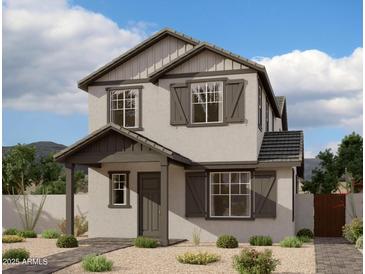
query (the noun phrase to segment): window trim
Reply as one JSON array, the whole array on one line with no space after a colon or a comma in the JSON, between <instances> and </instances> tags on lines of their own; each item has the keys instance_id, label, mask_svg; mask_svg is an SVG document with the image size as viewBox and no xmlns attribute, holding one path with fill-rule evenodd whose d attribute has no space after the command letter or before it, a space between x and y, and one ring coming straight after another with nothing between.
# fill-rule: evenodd
<instances>
[{"instance_id":1,"label":"window trim","mask_svg":"<svg viewBox=\"0 0 365 274\"><path fill-rule=\"evenodd\" d=\"M122 90L137 89L138 91L138 109L135 111L138 112L138 120L137 118L138 126L136 127L124 127L127 129L133 131L141 131L143 130L142 123L142 89L145 87L141 85L136 85L132 86L118 86L108 87L106 88L107 96L107 123L113 122L111 120L111 92L117 90Z\"/></svg>"},{"instance_id":2,"label":"window trim","mask_svg":"<svg viewBox=\"0 0 365 274\"><path fill-rule=\"evenodd\" d=\"M268 132L270 131L269 120L270 122L269 115L270 115L269 112L270 114L269 107L270 109L269 104L269 102L267 97L266 96L265 112L265 131Z\"/></svg>"},{"instance_id":3,"label":"window trim","mask_svg":"<svg viewBox=\"0 0 365 274\"><path fill-rule=\"evenodd\" d=\"M118 171L110 171L108 172L109 176L109 202L108 207L111 208L131 208L130 201L130 194L129 181L129 177L130 171L120 170ZM126 178L125 195L125 204L114 204L113 201L113 185L112 176L116 174L125 174Z\"/></svg>"},{"instance_id":4,"label":"window trim","mask_svg":"<svg viewBox=\"0 0 365 274\"><path fill-rule=\"evenodd\" d=\"M219 80L211 80L209 81L203 80L195 82L190 82L188 86L189 88L189 97L190 95L189 101L190 121L189 121L191 125L195 126L196 125L209 125L211 124L216 125L224 123L225 119L224 97L225 97L225 81ZM207 85L210 82L221 82L222 84L222 92L221 90L222 96L222 100L221 104L222 110L222 119L219 121L215 121L209 122L208 119L208 108L206 109L205 122L193 122L193 104L192 99L193 95L192 90L191 88L192 84L203 84ZM207 108L208 103L207 99L205 103L205 104ZM204 93L207 94L207 92Z\"/></svg>"},{"instance_id":5,"label":"window trim","mask_svg":"<svg viewBox=\"0 0 365 274\"><path fill-rule=\"evenodd\" d=\"M261 132L262 130L262 118L263 114L262 109L262 96L263 92L261 83L259 80L258 87L258 127Z\"/></svg>"},{"instance_id":6,"label":"window trim","mask_svg":"<svg viewBox=\"0 0 365 274\"><path fill-rule=\"evenodd\" d=\"M205 219L220 220L254 220L253 212L254 206L254 202L253 204L254 199L253 182L253 172L252 170L248 170L244 169L246 170L212 170L208 172L207 181L208 185L207 190L207 218ZM211 199L212 195L211 180L211 175L215 173L248 173L249 175L249 179L250 191L249 195L247 194L250 198L249 207L249 215L245 216L215 216L211 215ZM229 188L229 197L231 197L231 185Z\"/></svg>"}]
</instances>

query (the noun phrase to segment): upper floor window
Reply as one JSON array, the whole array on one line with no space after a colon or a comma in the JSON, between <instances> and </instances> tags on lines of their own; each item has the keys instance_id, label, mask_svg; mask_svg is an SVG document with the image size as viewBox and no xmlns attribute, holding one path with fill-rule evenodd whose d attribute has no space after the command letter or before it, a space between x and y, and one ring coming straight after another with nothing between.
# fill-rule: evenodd
<instances>
[{"instance_id":1,"label":"upper floor window","mask_svg":"<svg viewBox=\"0 0 365 274\"><path fill-rule=\"evenodd\" d=\"M265 131L268 132L269 130L269 103L267 99L266 98L265 112L266 116L265 114Z\"/></svg>"},{"instance_id":2,"label":"upper floor window","mask_svg":"<svg viewBox=\"0 0 365 274\"><path fill-rule=\"evenodd\" d=\"M251 181L250 172L212 172L210 175L210 217L251 217Z\"/></svg>"},{"instance_id":3,"label":"upper floor window","mask_svg":"<svg viewBox=\"0 0 365 274\"><path fill-rule=\"evenodd\" d=\"M223 122L223 81L218 81L214 82L191 83L191 100L192 104L191 107L191 111L192 123L217 123Z\"/></svg>"},{"instance_id":4,"label":"upper floor window","mask_svg":"<svg viewBox=\"0 0 365 274\"><path fill-rule=\"evenodd\" d=\"M262 128L262 88L260 84L259 83L258 90L258 126L261 131Z\"/></svg>"},{"instance_id":5,"label":"upper floor window","mask_svg":"<svg viewBox=\"0 0 365 274\"><path fill-rule=\"evenodd\" d=\"M110 96L110 121L123 127L128 128L137 128L140 126L139 123L139 89L123 89L119 90L112 90Z\"/></svg>"}]
</instances>

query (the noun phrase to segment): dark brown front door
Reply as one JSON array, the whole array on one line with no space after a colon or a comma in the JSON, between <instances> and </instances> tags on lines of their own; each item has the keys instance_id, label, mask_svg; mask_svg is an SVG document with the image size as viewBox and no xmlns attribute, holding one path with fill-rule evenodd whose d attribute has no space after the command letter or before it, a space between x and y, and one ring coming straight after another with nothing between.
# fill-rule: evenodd
<instances>
[{"instance_id":1,"label":"dark brown front door","mask_svg":"<svg viewBox=\"0 0 365 274\"><path fill-rule=\"evenodd\" d=\"M345 213L346 195L340 194L314 194L314 232L315 236L320 237L342 237L342 227L345 223Z\"/></svg>"},{"instance_id":2,"label":"dark brown front door","mask_svg":"<svg viewBox=\"0 0 365 274\"><path fill-rule=\"evenodd\" d=\"M161 173L157 172L149 173L139 173L138 187L139 191L139 235L151 237L160 237L160 174Z\"/></svg>"}]
</instances>

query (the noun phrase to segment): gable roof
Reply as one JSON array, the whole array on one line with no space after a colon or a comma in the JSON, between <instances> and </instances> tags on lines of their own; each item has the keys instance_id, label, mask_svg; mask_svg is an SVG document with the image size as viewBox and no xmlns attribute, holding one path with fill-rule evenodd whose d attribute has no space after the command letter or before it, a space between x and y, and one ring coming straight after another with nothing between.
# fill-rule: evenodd
<instances>
[{"instance_id":1,"label":"gable roof","mask_svg":"<svg viewBox=\"0 0 365 274\"><path fill-rule=\"evenodd\" d=\"M275 96L275 98L278 108L280 112L281 115L283 112L284 105L286 100L285 96Z\"/></svg>"},{"instance_id":2,"label":"gable roof","mask_svg":"<svg viewBox=\"0 0 365 274\"><path fill-rule=\"evenodd\" d=\"M54 159L59 162L63 162L65 159L91 143L107 133L113 131L117 133L141 144L151 149L156 152L165 156L171 159L184 164L190 164L193 162L191 160L173 151L142 135L127 129L119 126L113 123L110 123L105 126L91 133L84 138L62 150L54 155Z\"/></svg>"},{"instance_id":3,"label":"gable roof","mask_svg":"<svg viewBox=\"0 0 365 274\"><path fill-rule=\"evenodd\" d=\"M262 142L258 159L259 162L273 162L296 161L303 162L303 144L304 144L302 131L281 131L279 132L265 132L264 137Z\"/></svg>"},{"instance_id":4,"label":"gable roof","mask_svg":"<svg viewBox=\"0 0 365 274\"><path fill-rule=\"evenodd\" d=\"M94 81L102 76L120 65L138 54L147 48L156 43L164 38L169 35L184 41L193 45L194 46L200 43L200 41L194 39L184 34L180 33L168 28L165 28L140 43L133 48L129 50L123 54L119 56L82 79L78 81L78 87L83 90L87 92L87 86Z\"/></svg>"},{"instance_id":5,"label":"gable roof","mask_svg":"<svg viewBox=\"0 0 365 274\"><path fill-rule=\"evenodd\" d=\"M152 45L169 35L175 37L193 45L193 48L187 51L165 66L162 67L150 75L147 79L153 82L155 82L166 73L191 58L205 49L207 49L231 59L236 62L240 63L256 71L257 72L267 94L270 102L273 107L274 112L277 117L281 117L281 116L268 75L264 66L241 56L225 50L224 49L208 43L197 40L169 28L165 28L159 32L142 42L133 48L100 68L79 81L78 83L78 87L86 91L89 84L90 84L108 72L119 66Z\"/></svg>"},{"instance_id":6,"label":"gable roof","mask_svg":"<svg viewBox=\"0 0 365 274\"><path fill-rule=\"evenodd\" d=\"M223 55L224 57L229 58L236 62L240 63L256 71L259 75L262 80L262 83L266 92L267 91L267 95L277 117L281 117L273 91L272 87L267 74L265 67L262 65L240 56L205 42L203 42L189 50L182 55L178 58L151 74L149 78L151 82L155 82L161 77L181 64L185 62L191 58L195 56L204 50L209 50L217 54Z\"/></svg>"}]
</instances>

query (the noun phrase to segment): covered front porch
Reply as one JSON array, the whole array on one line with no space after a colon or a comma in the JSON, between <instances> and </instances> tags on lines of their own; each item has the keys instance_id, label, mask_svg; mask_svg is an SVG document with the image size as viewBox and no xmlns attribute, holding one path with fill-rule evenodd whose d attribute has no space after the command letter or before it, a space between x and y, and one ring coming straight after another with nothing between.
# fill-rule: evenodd
<instances>
[{"instance_id":1,"label":"covered front porch","mask_svg":"<svg viewBox=\"0 0 365 274\"><path fill-rule=\"evenodd\" d=\"M169 183L169 172L171 164L183 168L191 164L189 159L139 134L113 124L108 125L92 133L83 139L55 155L57 161L65 164L66 176L66 212L67 234L74 234L74 183L74 175L75 165L85 165L89 167L89 186L91 183L91 190L89 194L91 207L89 213L93 221L90 225L105 225L105 230L111 230L114 223L129 222L131 227L136 227L138 231L133 231L128 235L142 235L156 237L164 247L169 244L169 203L168 199ZM105 219L106 212L113 214L113 220ZM107 189L106 185L108 176L110 181ZM105 194L106 189L110 190L109 195ZM120 226L114 229L123 230ZM104 220L105 224L100 224ZM104 202L108 199L109 203Z\"/></svg>"}]
</instances>

